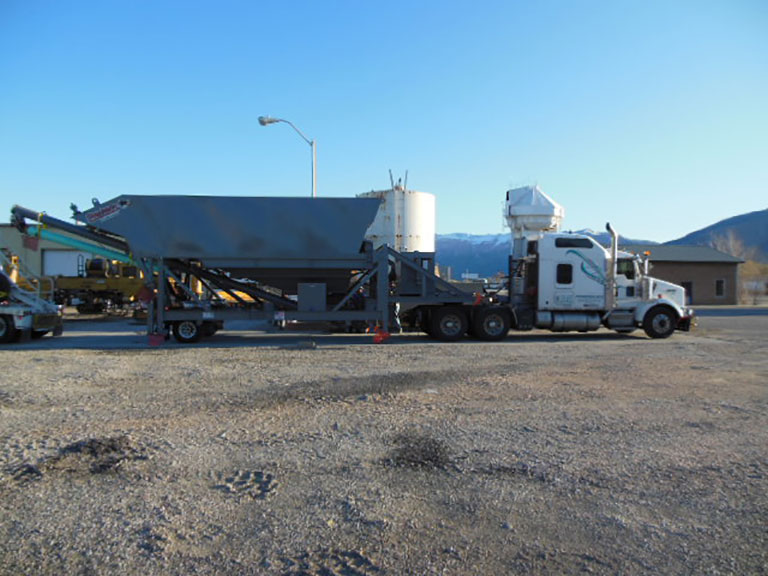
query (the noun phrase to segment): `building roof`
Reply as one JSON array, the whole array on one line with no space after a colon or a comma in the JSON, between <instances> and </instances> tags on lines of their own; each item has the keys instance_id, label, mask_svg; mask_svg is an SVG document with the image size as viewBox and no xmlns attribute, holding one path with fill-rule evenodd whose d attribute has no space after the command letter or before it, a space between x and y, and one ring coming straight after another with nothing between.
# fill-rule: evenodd
<instances>
[{"instance_id":1,"label":"building roof","mask_svg":"<svg viewBox=\"0 0 768 576\"><path fill-rule=\"evenodd\" d=\"M730 263L734 264L743 263L744 260L717 250L708 246L692 245L672 245L650 244L621 245L620 249L626 251L641 254L647 251L650 252L650 262L684 262L707 263Z\"/></svg>"}]
</instances>

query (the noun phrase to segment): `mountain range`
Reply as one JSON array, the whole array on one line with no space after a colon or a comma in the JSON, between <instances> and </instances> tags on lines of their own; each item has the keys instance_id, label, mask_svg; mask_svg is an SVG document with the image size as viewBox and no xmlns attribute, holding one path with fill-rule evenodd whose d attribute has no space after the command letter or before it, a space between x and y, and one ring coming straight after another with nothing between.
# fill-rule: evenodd
<instances>
[{"instance_id":1,"label":"mountain range","mask_svg":"<svg viewBox=\"0 0 768 576\"><path fill-rule=\"evenodd\" d=\"M481 277L489 277L506 270L510 247L510 233L477 235L458 233L437 235L436 240L437 261L442 269L451 267L451 278L458 279L466 272L477 274ZM741 258L764 262L768 262L768 209L728 218L665 244L684 245L706 245ZM585 229L572 232L590 236L603 245L610 245L610 237L608 233ZM620 237L620 244L657 244L653 241Z\"/></svg>"},{"instance_id":2,"label":"mountain range","mask_svg":"<svg viewBox=\"0 0 768 576\"><path fill-rule=\"evenodd\" d=\"M705 245L744 259L768 263L768 209L752 212L728 218L667 243L675 245Z\"/></svg>"}]
</instances>

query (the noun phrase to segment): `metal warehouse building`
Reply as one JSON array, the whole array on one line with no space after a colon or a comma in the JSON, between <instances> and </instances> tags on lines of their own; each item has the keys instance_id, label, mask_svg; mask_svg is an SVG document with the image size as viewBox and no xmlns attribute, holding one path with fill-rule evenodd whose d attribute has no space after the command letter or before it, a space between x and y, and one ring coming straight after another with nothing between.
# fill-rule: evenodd
<instances>
[{"instance_id":1,"label":"metal warehouse building","mask_svg":"<svg viewBox=\"0 0 768 576\"><path fill-rule=\"evenodd\" d=\"M733 305L739 303L739 266L743 260L706 246L668 245L627 245L620 249L639 254L650 251L651 276L684 286L690 305Z\"/></svg>"},{"instance_id":2,"label":"metal warehouse building","mask_svg":"<svg viewBox=\"0 0 768 576\"><path fill-rule=\"evenodd\" d=\"M44 239L35 239L34 246L25 244L23 235L13 226L9 224L0 224L0 249L11 253L19 257L27 270L36 276L77 276L79 263L94 256L89 252L74 250ZM64 232L60 233L65 236L72 236Z\"/></svg>"}]
</instances>

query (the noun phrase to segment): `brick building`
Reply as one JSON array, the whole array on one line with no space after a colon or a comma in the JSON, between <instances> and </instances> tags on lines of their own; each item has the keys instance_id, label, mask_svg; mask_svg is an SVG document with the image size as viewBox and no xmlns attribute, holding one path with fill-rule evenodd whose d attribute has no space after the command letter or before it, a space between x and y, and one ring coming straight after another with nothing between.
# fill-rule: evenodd
<instances>
[{"instance_id":1,"label":"brick building","mask_svg":"<svg viewBox=\"0 0 768 576\"><path fill-rule=\"evenodd\" d=\"M683 286L686 290L687 297L690 305L731 305L739 303L739 264L744 263L741 259L705 246L665 245L629 245L620 247L623 250L639 254L650 251L650 275Z\"/></svg>"}]
</instances>

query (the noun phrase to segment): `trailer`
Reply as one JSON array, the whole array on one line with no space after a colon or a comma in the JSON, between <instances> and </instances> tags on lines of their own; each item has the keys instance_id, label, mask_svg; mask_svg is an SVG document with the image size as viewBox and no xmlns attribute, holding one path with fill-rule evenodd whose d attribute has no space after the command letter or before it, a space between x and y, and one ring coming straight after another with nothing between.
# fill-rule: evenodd
<instances>
[{"instance_id":1,"label":"trailer","mask_svg":"<svg viewBox=\"0 0 768 576\"><path fill-rule=\"evenodd\" d=\"M489 341L504 339L510 329L527 330L535 327L556 331L590 331L605 326L622 333L641 328L652 338L666 338L676 330L689 330L693 314L685 307L684 289L649 277L641 257L618 252L616 233L609 251L587 236L559 233L563 209L535 187L507 191L506 213L512 234L508 282L503 290L470 294L435 274L435 252L399 251L386 244L376 246L366 235L380 208L381 197L305 198L123 195L73 215L80 224L76 226L18 206L12 209L13 220L23 232L30 218L39 226L58 227L125 254L142 270L146 283L142 296L148 304L148 333L155 344L172 333L178 342L191 343L216 332L226 321L247 319L282 324L289 322L326 322L349 327L365 327L384 337L394 328L421 330L437 340L456 341L467 335Z\"/></svg>"}]
</instances>

